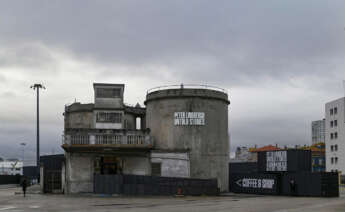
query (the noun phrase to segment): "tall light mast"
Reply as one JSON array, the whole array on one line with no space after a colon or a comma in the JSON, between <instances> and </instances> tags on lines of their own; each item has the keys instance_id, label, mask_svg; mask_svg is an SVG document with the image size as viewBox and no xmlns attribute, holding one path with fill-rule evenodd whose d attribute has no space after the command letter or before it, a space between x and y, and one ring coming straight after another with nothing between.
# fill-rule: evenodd
<instances>
[{"instance_id":1,"label":"tall light mast","mask_svg":"<svg viewBox=\"0 0 345 212\"><path fill-rule=\"evenodd\" d=\"M36 135L37 145L37 160L36 158L38 172L39 174L40 158L40 141L39 124L39 90L41 89L45 89L45 87L41 84L35 84L30 87L31 88L35 90L36 90L37 94L37 131Z\"/></svg>"}]
</instances>

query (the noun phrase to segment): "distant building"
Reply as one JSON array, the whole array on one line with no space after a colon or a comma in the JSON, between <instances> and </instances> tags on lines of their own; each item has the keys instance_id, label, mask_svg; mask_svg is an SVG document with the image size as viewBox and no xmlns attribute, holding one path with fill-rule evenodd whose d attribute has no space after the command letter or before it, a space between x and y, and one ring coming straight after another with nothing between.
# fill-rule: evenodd
<instances>
[{"instance_id":1,"label":"distant building","mask_svg":"<svg viewBox=\"0 0 345 212\"><path fill-rule=\"evenodd\" d=\"M251 162L257 162L257 152L267 151L271 151L282 150L279 147L271 145L266 145L268 146L265 146L258 148L256 146L251 148L243 147L238 147L236 148L235 157L230 160L231 163Z\"/></svg>"},{"instance_id":2,"label":"distant building","mask_svg":"<svg viewBox=\"0 0 345 212\"><path fill-rule=\"evenodd\" d=\"M326 171L336 171L340 172L344 174L345 172L345 122L344 118L345 114L345 97L329 102L325 104L325 132L326 154Z\"/></svg>"},{"instance_id":3,"label":"distant building","mask_svg":"<svg viewBox=\"0 0 345 212\"><path fill-rule=\"evenodd\" d=\"M281 148L280 148L276 145L277 146L270 145L266 145L268 146L265 146L258 148L257 147L251 148L248 150L252 153L252 157L256 159L255 160L256 162L258 157L257 154L259 152L274 151L281 150Z\"/></svg>"},{"instance_id":4,"label":"distant building","mask_svg":"<svg viewBox=\"0 0 345 212\"><path fill-rule=\"evenodd\" d=\"M249 148L245 147L238 147L236 148L235 157L230 160L231 163L251 162L256 162L257 160L256 156L253 153L249 151Z\"/></svg>"},{"instance_id":5,"label":"distant building","mask_svg":"<svg viewBox=\"0 0 345 212\"><path fill-rule=\"evenodd\" d=\"M325 142L325 119L321 120L313 121L312 124L312 143L313 145L318 143Z\"/></svg>"},{"instance_id":6,"label":"distant building","mask_svg":"<svg viewBox=\"0 0 345 212\"><path fill-rule=\"evenodd\" d=\"M0 175L22 175L23 173L23 162L19 161L1 161L0 164Z\"/></svg>"}]
</instances>

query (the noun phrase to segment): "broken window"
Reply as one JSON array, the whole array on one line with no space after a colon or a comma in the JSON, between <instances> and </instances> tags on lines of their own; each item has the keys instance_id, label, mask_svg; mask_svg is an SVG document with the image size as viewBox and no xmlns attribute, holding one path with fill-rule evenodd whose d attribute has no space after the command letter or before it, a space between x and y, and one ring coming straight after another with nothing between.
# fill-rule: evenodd
<instances>
[{"instance_id":1,"label":"broken window","mask_svg":"<svg viewBox=\"0 0 345 212\"><path fill-rule=\"evenodd\" d=\"M99 98L112 98L121 97L121 89L119 88L97 88L96 93L96 97Z\"/></svg>"},{"instance_id":2,"label":"broken window","mask_svg":"<svg viewBox=\"0 0 345 212\"><path fill-rule=\"evenodd\" d=\"M102 112L98 112L97 115L96 120L97 122L114 123L122 123L122 114L120 113L116 113Z\"/></svg>"},{"instance_id":3,"label":"broken window","mask_svg":"<svg viewBox=\"0 0 345 212\"><path fill-rule=\"evenodd\" d=\"M161 176L161 163L151 163L151 170L152 176Z\"/></svg>"}]
</instances>

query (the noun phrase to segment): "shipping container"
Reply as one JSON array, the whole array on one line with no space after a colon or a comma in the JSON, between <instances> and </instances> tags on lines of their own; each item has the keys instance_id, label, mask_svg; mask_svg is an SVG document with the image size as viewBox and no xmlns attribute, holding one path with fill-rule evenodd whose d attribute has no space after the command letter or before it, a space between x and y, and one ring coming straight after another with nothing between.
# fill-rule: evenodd
<instances>
[{"instance_id":1,"label":"shipping container","mask_svg":"<svg viewBox=\"0 0 345 212\"><path fill-rule=\"evenodd\" d=\"M256 162L238 162L234 163L229 163L229 173L258 173L258 163Z\"/></svg>"},{"instance_id":2,"label":"shipping container","mask_svg":"<svg viewBox=\"0 0 345 212\"><path fill-rule=\"evenodd\" d=\"M338 173L326 172L314 173L310 172L282 173L284 172L279 173L275 172L270 174L255 174L251 173L245 174L238 174L232 173L230 180L230 191L237 193L266 194L276 195L297 196L326 197L339 197Z\"/></svg>"},{"instance_id":3,"label":"shipping container","mask_svg":"<svg viewBox=\"0 0 345 212\"><path fill-rule=\"evenodd\" d=\"M286 173L282 175L281 180L281 195L303 196L326 197L339 197L339 192L338 175L337 173L327 172L314 173L308 172L302 172L298 173Z\"/></svg>"},{"instance_id":4,"label":"shipping container","mask_svg":"<svg viewBox=\"0 0 345 212\"><path fill-rule=\"evenodd\" d=\"M236 193L240 193L261 194L265 194L278 195L280 192L280 176L277 174L263 174L255 173L243 174L239 174L233 173L230 180L230 191Z\"/></svg>"},{"instance_id":5,"label":"shipping container","mask_svg":"<svg viewBox=\"0 0 345 212\"><path fill-rule=\"evenodd\" d=\"M258 171L261 173L286 172L311 172L312 163L311 160L311 150L305 150L291 149L289 150L282 150L262 152L258 152Z\"/></svg>"}]
</instances>

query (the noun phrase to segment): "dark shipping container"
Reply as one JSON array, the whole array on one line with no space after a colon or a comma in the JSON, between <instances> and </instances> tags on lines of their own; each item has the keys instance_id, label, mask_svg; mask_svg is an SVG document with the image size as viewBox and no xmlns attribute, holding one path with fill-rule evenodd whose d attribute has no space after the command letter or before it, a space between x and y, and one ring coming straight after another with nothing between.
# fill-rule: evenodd
<instances>
[{"instance_id":1,"label":"dark shipping container","mask_svg":"<svg viewBox=\"0 0 345 212\"><path fill-rule=\"evenodd\" d=\"M279 175L275 174L262 174L256 173L242 174L234 173L231 175L230 184L230 191L236 193L240 193L261 194L265 194L278 195L280 192L280 180Z\"/></svg>"},{"instance_id":2,"label":"dark shipping container","mask_svg":"<svg viewBox=\"0 0 345 212\"><path fill-rule=\"evenodd\" d=\"M232 174L229 183L231 192L240 193L263 194L281 195L292 196L301 196L324 197L339 197L338 173L326 172L315 173L309 172L298 172L296 173L285 173L257 174L250 173L248 174Z\"/></svg>"},{"instance_id":3,"label":"dark shipping container","mask_svg":"<svg viewBox=\"0 0 345 212\"><path fill-rule=\"evenodd\" d=\"M303 196L326 197L339 197L338 173L326 172L313 173L309 172L301 172L299 173L286 173L282 175L281 180L281 195ZM295 188L291 187L291 182L295 182Z\"/></svg>"},{"instance_id":4,"label":"dark shipping container","mask_svg":"<svg viewBox=\"0 0 345 212\"><path fill-rule=\"evenodd\" d=\"M276 151L258 152L258 170L260 173L285 172L311 172L311 168L312 164L311 159L311 150L302 150L292 149L290 150L280 150Z\"/></svg>"},{"instance_id":5,"label":"dark shipping container","mask_svg":"<svg viewBox=\"0 0 345 212\"><path fill-rule=\"evenodd\" d=\"M229 173L258 173L258 163L256 162L238 162L234 163L229 163Z\"/></svg>"}]
</instances>

